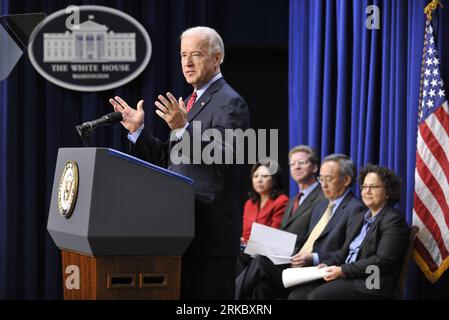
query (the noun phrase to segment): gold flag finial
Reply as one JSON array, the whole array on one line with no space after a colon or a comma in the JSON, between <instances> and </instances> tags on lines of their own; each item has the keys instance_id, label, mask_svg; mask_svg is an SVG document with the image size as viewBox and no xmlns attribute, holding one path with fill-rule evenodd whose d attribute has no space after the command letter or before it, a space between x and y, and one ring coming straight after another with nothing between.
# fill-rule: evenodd
<instances>
[{"instance_id":1,"label":"gold flag finial","mask_svg":"<svg viewBox=\"0 0 449 320\"><path fill-rule=\"evenodd\" d=\"M438 8L439 5L442 9L443 5L441 4L441 0L433 0L425 7L424 12L426 15L428 20L431 21L432 21L432 16L433 12Z\"/></svg>"}]
</instances>

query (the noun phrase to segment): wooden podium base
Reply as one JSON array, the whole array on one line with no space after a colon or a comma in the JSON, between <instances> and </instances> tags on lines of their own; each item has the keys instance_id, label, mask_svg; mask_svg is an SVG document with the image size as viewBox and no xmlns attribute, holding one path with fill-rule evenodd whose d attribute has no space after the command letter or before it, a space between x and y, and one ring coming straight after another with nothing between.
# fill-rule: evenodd
<instances>
[{"instance_id":1,"label":"wooden podium base","mask_svg":"<svg viewBox=\"0 0 449 320\"><path fill-rule=\"evenodd\" d=\"M62 255L64 299L68 300L126 299L179 299L180 294L181 264L181 257L151 256L104 256L94 257L70 251L61 250Z\"/></svg>"}]
</instances>

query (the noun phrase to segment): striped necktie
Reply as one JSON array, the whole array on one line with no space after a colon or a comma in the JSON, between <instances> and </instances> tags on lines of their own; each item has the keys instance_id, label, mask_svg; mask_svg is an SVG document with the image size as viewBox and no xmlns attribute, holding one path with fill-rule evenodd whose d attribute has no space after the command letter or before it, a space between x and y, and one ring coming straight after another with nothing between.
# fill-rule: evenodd
<instances>
[{"instance_id":1,"label":"striped necktie","mask_svg":"<svg viewBox=\"0 0 449 320\"><path fill-rule=\"evenodd\" d=\"M324 213L318 222L313 229L304 245L303 246L299 251L305 253L309 253L313 252L313 246L316 240L320 235L325 228L331 218L332 214L333 207L335 206L335 202L330 202Z\"/></svg>"},{"instance_id":2,"label":"striped necktie","mask_svg":"<svg viewBox=\"0 0 449 320\"><path fill-rule=\"evenodd\" d=\"M196 100L197 96L197 94L195 90L190 97L187 104L186 110L188 113L193 106Z\"/></svg>"}]
</instances>

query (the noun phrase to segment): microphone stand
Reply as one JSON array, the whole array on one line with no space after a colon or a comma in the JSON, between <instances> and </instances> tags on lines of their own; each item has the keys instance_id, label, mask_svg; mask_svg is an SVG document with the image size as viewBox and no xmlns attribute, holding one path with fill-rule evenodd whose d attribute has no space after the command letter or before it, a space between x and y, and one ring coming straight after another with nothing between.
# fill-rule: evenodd
<instances>
[{"instance_id":1,"label":"microphone stand","mask_svg":"<svg viewBox=\"0 0 449 320\"><path fill-rule=\"evenodd\" d=\"M111 125L111 124L122 120L122 114L119 112L115 112L108 114L99 119L92 121L86 122L80 125L75 126L78 133L82 139L86 147L91 147L92 144L89 138L90 135L93 130L98 127L107 125Z\"/></svg>"},{"instance_id":2,"label":"microphone stand","mask_svg":"<svg viewBox=\"0 0 449 320\"><path fill-rule=\"evenodd\" d=\"M82 139L85 147L91 147L92 145L90 138L91 129L82 130L80 125L78 125L77 124L76 129L78 133Z\"/></svg>"}]
</instances>

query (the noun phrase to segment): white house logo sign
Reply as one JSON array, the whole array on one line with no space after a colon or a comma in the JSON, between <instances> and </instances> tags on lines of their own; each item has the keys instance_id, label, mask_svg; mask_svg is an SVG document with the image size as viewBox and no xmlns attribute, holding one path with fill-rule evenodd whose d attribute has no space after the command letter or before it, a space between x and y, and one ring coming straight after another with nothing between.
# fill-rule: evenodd
<instances>
[{"instance_id":1,"label":"white house logo sign","mask_svg":"<svg viewBox=\"0 0 449 320\"><path fill-rule=\"evenodd\" d=\"M90 6L72 6L54 13L49 16L30 44L28 52L31 61L36 70L45 78L55 84L68 89L83 91L102 91L122 86L137 77L149 63L152 48L149 35L141 24L130 16L118 10L109 7L88 5Z\"/></svg>"}]
</instances>

